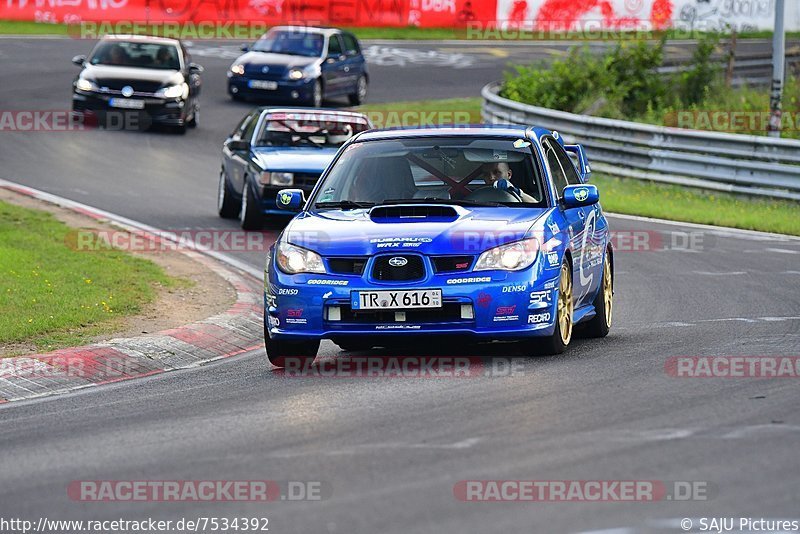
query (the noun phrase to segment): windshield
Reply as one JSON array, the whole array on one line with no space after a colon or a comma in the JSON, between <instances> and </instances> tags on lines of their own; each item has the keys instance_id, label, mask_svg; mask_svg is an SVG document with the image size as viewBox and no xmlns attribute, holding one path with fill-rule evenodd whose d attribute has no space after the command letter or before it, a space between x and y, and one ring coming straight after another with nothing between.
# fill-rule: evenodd
<instances>
[{"instance_id":1,"label":"windshield","mask_svg":"<svg viewBox=\"0 0 800 534\"><path fill-rule=\"evenodd\" d=\"M320 148L338 148L358 133L369 129L369 125L366 119L358 116L345 116L303 113L273 113L268 116L257 139L257 146L287 147L298 146L312 146Z\"/></svg>"},{"instance_id":2,"label":"windshield","mask_svg":"<svg viewBox=\"0 0 800 534\"><path fill-rule=\"evenodd\" d=\"M541 177L533 164L530 142L524 139L499 139L467 137L452 137L360 142L348 146L329 173L314 200L313 208L348 208L367 207L383 203L413 203L436 202L471 205L546 206Z\"/></svg>"},{"instance_id":3,"label":"windshield","mask_svg":"<svg viewBox=\"0 0 800 534\"><path fill-rule=\"evenodd\" d=\"M253 51L264 52L312 57L321 57L324 45L324 36L319 33L313 33L301 30L290 31L284 30L272 30L256 42L252 49Z\"/></svg>"},{"instance_id":4,"label":"windshield","mask_svg":"<svg viewBox=\"0 0 800 534\"><path fill-rule=\"evenodd\" d=\"M156 69L175 70L181 70L177 47L173 45L117 41L112 42L101 42L95 49L89 61L93 66L98 64Z\"/></svg>"}]
</instances>

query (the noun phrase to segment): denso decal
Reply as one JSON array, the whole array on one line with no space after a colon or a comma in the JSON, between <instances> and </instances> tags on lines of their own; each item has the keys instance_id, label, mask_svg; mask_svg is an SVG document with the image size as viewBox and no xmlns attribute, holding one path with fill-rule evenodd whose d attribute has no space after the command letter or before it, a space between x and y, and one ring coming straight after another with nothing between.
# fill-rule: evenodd
<instances>
[{"instance_id":1,"label":"denso decal","mask_svg":"<svg viewBox=\"0 0 800 534\"><path fill-rule=\"evenodd\" d=\"M491 281L491 277L470 277L468 278L460 278L450 279L445 282L449 285L456 284L479 283L486 283Z\"/></svg>"},{"instance_id":2,"label":"denso decal","mask_svg":"<svg viewBox=\"0 0 800 534\"><path fill-rule=\"evenodd\" d=\"M522 285L503 286L501 293L512 293L525 292L527 289L527 285Z\"/></svg>"},{"instance_id":3,"label":"denso decal","mask_svg":"<svg viewBox=\"0 0 800 534\"><path fill-rule=\"evenodd\" d=\"M294 296L299 294L299 290L294 288L290 289L286 288L278 288L277 293L279 295L283 295Z\"/></svg>"}]
</instances>

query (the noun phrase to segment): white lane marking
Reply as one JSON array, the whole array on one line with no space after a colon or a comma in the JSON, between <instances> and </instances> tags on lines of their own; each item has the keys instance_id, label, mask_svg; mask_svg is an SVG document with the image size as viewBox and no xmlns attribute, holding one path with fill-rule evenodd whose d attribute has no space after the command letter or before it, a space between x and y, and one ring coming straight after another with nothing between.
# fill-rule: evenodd
<instances>
[{"instance_id":1,"label":"white lane marking","mask_svg":"<svg viewBox=\"0 0 800 534\"><path fill-rule=\"evenodd\" d=\"M720 438L725 439L734 439L754 437L764 437L765 434L777 434L796 433L800 432L800 426L795 425L775 424L763 424L759 425L752 425L741 427L721 435Z\"/></svg>"},{"instance_id":2,"label":"white lane marking","mask_svg":"<svg viewBox=\"0 0 800 534\"><path fill-rule=\"evenodd\" d=\"M779 241L784 242L791 241L800 242L800 236L796 236L732 228L694 223L675 221L631 215L619 214L609 212L605 214L609 217L628 220L661 224L665 225L712 230L718 235L722 237L731 237L761 241Z\"/></svg>"},{"instance_id":3,"label":"white lane marking","mask_svg":"<svg viewBox=\"0 0 800 534\"><path fill-rule=\"evenodd\" d=\"M692 322L679 321L675 321L656 323L630 323L623 326L615 327L615 330L638 330L644 326L652 328L687 327L696 326L703 323L728 322L741 322L748 323L771 322L781 322L796 321L800 320L800 316L786 316L782 317L770 316L763 316L750 318L740 317L725 318L703 319Z\"/></svg>"},{"instance_id":4,"label":"white lane marking","mask_svg":"<svg viewBox=\"0 0 800 534\"><path fill-rule=\"evenodd\" d=\"M695 274L706 276L732 276L743 275L748 274L744 271L722 272L697 271L691 271Z\"/></svg>"},{"instance_id":5,"label":"white lane marking","mask_svg":"<svg viewBox=\"0 0 800 534\"><path fill-rule=\"evenodd\" d=\"M773 252L777 253L786 254L800 254L800 251L778 248L766 248L765 251Z\"/></svg>"},{"instance_id":6,"label":"white lane marking","mask_svg":"<svg viewBox=\"0 0 800 534\"><path fill-rule=\"evenodd\" d=\"M373 450L397 450L410 449L417 450L421 449L440 450L461 450L470 448L482 441L482 438L475 437L465 439L460 442L439 444L433 443L410 443L398 442L380 443L360 444L348 447L337 449L329 449L313 452L318 455L340 456L362 454L366 451ZM308 456L308 451L299 451L297 452L277 452L268 454L268 457L275 458L290 458Z\"/></svg>"},{"instance_id":7,"label":"white lane marking","mask_svg":"<svg viewBox=\"0 0 800 534\"><path fill-rule=\"evenodd\" d=\"M793 274L795 275L800 274L800 271L786 270L788 271L784 271L781 273L779 274Z\"/></svg>"}]
</instances>

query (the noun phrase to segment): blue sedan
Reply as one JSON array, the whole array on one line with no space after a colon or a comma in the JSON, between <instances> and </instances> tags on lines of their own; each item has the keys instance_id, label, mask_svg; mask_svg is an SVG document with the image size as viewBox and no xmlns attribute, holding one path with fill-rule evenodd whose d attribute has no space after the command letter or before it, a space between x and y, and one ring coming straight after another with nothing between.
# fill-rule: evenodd
<instances>
[{"instance_id":1,"label":"blue sedan","mask_svg":"<svg viewBox=\"0 0 800 534\"><path fill-rule=\"evenodd\" d=\"M312 191L321 174L333 159L341 145L359 133L373 127L368 118L360 113L332 110L311 110L296 108L257 108L244 117L224 143L218 187L218 214L224 218L239 217L242 228L252 230L261 228L266 216L286 218L286 212L276 206L277 193L282 188L295 187L307 194Z\"/></svg>"},{"instance_id":2,"label":"blue sedan","mask_svg":"<svg viewBox=\"0 0 800 534\"><path fill-rule=\"evenodd\" d=\"M533 353L559 354L568 347L579 324L588 336L607 336L612 320L613 286L613 253L597 187L588 183L590 169L581 145L565 145L558 133L539 128L485 126L470 128L441 128L373 131L359 134L343 146L306 202L304 191L289 187L278 195L278 207L303 210L289 223L267 255L265 283L265 342L268 359L276 366L286 365L287 358L314 359L321 339L330 339L347 351L382 346L421 336L469 336L478 341L514 340Z\"/></svg>"}]
</instances>

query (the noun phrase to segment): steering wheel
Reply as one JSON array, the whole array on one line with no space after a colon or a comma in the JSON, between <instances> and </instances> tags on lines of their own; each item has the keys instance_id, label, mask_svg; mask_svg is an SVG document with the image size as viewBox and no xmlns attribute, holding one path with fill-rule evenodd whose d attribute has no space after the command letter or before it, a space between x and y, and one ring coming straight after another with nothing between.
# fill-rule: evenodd
<instances>
[{"instance_id":1,"label":"steering wheel","mask_svg":"<svg viewBox=\"0 0 800 534\"><path fill-rule=\"evenodd\" d=\"M522 202L522 198L514 192L509 190L498 189L492 186L483 186L473 191L465 197L465 200L500 202Z\"/></svg>"}]
</instances>

